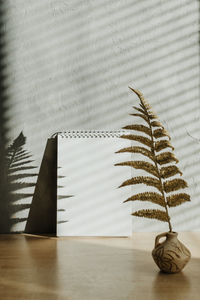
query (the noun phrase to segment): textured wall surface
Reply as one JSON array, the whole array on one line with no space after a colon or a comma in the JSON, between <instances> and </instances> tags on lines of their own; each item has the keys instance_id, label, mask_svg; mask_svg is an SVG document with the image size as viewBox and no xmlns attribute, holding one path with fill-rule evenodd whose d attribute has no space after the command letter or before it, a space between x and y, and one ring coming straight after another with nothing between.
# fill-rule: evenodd
<instances>
[{"instance_id":1,"label":"textured wall surface","mask_svg":"<svg viewBox=\"0 0 200 300\"><path fill-rule=\"evenodd\" d=\"M137 98L128 89L129 85L141 90L149 101L170 133L184 177L189 183L192 202L174 209L172 221L175 230L198 230L200 226L200 199L199 195L200 167L200 147L199 116L200 112L199 85L199 0L84 0L8 0L3 2L4 19L1 30L4 35L4 69L7 100L5 105L6 137L10 142L22 131L27 138L25 147L34 157L34 166L40 166L47 138L55 132L72 129L118 129L133 121L129 115L132 105L137 103ZM133 228L137 231L167 230L165 224L134 218ZM17 198L14 203L22 204L22 199ZM27 212L18 210L19 215ZM18 230L25 225L21 222ZM27 202L32 198L26 196Z\"/></svg>"}]
</instances>

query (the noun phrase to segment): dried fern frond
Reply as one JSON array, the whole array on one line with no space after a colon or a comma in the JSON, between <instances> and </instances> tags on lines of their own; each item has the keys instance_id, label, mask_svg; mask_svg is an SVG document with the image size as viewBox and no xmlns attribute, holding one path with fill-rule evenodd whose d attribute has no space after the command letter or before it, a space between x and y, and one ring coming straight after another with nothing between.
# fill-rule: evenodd
<instances>
[{"instance_id":1,"label":"dried fern frond","mask_svg":"<svg viewBox=\"0 0 200 300\"><path fill-rule=\"evenodd\" d=\"M168 140L160 140L155 142L155 146L153 147L155 147L155 151L158 152L166 148L172 148L170 149L174 150L174 148Z\"/></svg>"},{"instance_id":2,"label":"dried fern frond","mask_svg":"<svg viewBox=\"0 0 200 300\"><path fill-rule=\"evenodd\" d=\"M153 135L155 138L168 137L170 141L170 138L171 140L169 133L164 128L161 128L154 130Z\"/></svg>"},{"instance_id":3,"label":"dried fern frond","mask_svg":"<svg viewBox=\"0 0 200 300\"><path fill-rule=\"evenodd\" d=\"M178 163L178 160L172 152L164 152L156 156L156 160L158 164L159 163L161 165L169 163L174 161L174 162Z\"/></svg>"},{"instance_id":4,"label":"dried fern frond","mask_svg":"<svg viewBox=\"0 0 200 300\"><path fill-rule=\"evenodd\" d=\"M156 114L153 111L149 103L145 100L143 95L140 91L130 88L140 99L140 108L133 106L133 107L137 112L130 115L142 118L146 122L146 126L139 124L127 125L122 129L135 130L147 134L148 136L131 134L123 135L120 137L141 143L148 147L140 147L134 146L121 149L117 153L127 152L134 153L139 153L147 157L151 160L151 163L144 161L127 161L116 164L118 166L129 166L137 169L141 169L151 174L156 177L143 176L139 176L131 178L123 182L120 186L121 187L138 184L144 184L155 188L161 193L151 192L147 192L139 193L130 197L123 202L134 201L148 201L161 206L165 208L165 211L152 209L145 209L134 212L132 215L142 217L158 219L158 220L168 222L170 233L172 228L167 207L176 206L190 200L189 195L183 193L166 196L169 193L187 187L187 183L183 179L177 178L171 180L163 181L170 177L177 175L177 174L182 175L182 174L178 167L173 164L178 162L178 160L172 152L168 151L163 151L167 148L175 149L170 142L170 135L158 119ZM170 164L166 166L162 166L162 165ZM161 151L161 154L156 153Z\"/></svg>"},{"instance_id":5,"label":"dried fern frond","mask_svg":"<svg viewBox=\"0 0 200 300\"><path fill-rule=\"evenodd\" d=\"M139 117L141 118L148 123L149 122L148 117L144 114L134 113L129 115Z\"/></svg>"},{"instance_id":6,"label":"dried fern frond","mask_svg":"<svg viewBox=\"0 0 200 300\"><path fill-rule=\"evenodd\" d=\"M151 132L150 128L146 127L148 126L141 125L137 125L133 124L135 125L128 125L122 128L122 129L133 130L143 132L150 136L151 138Z\"/></svg>"},{"instance_id":7,"label":"dried fern frond","mask_svg":"<svg viewBox=\"0 0 200 300\"><path fill-rule=\"evenodd\" d=\"M138 177L134 177L123 182L119 187L119 188L122 187L130 185L139 184L146 184L147 186L151 186L156 188L161 192L162 192L162 188L160 184L160 181L157 179L152 177L144 176L136 176Z\"/></svg>"},{"instance_id":8,"label":"dried fern frond","mask_svg":"<svg viewBox=\"0 0 200 300\"><path fill-rule=\"evenodd\" d=\"M164 128L160 121L156 120L152 121L151 122L151 126L154 127L159 127Z\"/></svg>"},{"instance_id":9,"label":"dried fern frond","mask_svg":"<svg viewBox=\"0 0 200 300\"><path fill-rule=\"evenodd\" d=\"M143 217L154 219L156 219L164 222L168 222L168 217L165 211L163 211L155 209L145 209L137 211L131 214L134 216Z\"/></svg>"},{"instance_id":10,"label":"dried fern frond","mask_svg":"<svg viewBox=\"0 0 200 300\"><path fill-rule=\"evenodd\" d=\"M152 146L152 142L149 138L141 136L135 135L121 135L121 138L132 140L137 141L151 148Z\"/></svg>"},{"instance_id":11,"label":"dried fern frond","mask_svg":"<svg viewBox=\"0 0 200 300\"><path fill-rule=\"evenodd\" d=\"M115 166L130 166L136 169L141 169L159 178L159 175L157 170L155 166L152 164L148 162L142 161L126 161L128 162L124 162L115 164Z\"/></svg>"},{"instance_id":12,"label":"dried fern frond","mask_svg":"<svg viewBox=\"0 0 200 300\"><path fill-rule=\"evenodd\" d=\"M151 106L150 105L147 101L146 99L145 101L143 94L138 90L134 89L130 87L128 88L133 91L139 98L141 102L141 105L147 110L151 110Z\"/></svg>"},{"instance_id":13,"label":"dried fern frond","mask_svg":"<svg viewBox=\"0 0 200 300\"><path fill-rule=\"evenodd\" d=\"M155 119L159 118L158 117L155 113L152 112L148 114L148 116L150 120Z\"/></svg>"},{"instance_id":14,"label":"dried fern frond","mask_svg":"<svg viewBox=\"0 0 200 300\"><path fill-rule=\"evenodd\" d=\"M187 187L187 184L185 180L181 179L172 179L174 180L170 180L163 183L164 189L165 192L167 193L172 192L177 190L182 189Z\"/></svg>"},{"instance_id":15,"label":"dried fern frond","mask_svg":"<svg viewBox=\"0 0 200 300\"><path fill-rule=\"evenodd\" d=\"M160 174L163 179L168 178L177 174L183 175L182 174L182 173L177 166L173 165L172 166L162 167L160 170Z\"/></svg>"},{"instance_id":16,"label":"dried fern frond","mask_svg":"<svg viewBox=\"0 0 200 300\"><path fill-rule=\"evenodd\" d=\"M154 161L154 156L153 158L152 152L147 149L143 147L135 146L130 147L124 148L116 152L117 153L129 152L132 153L139 153L149 158Z\"/></svg>"},{"instance_id":17,"label":"dried fern frond","mask_svg":"<svg viewBox=\"0 0 200 300\"><path fill-rule=\"evenodd\" d=\"M156 114L153 111L151 106L150 105L144 97L142 93L138 90L132 89L134 88L129 87L133 92L137 94L139 98L141 103L140 104L140 105L145 112L147 113L148 117L148 123L150 118L151 121L152 119L156 119L158 118Z\"/></svg>"},{"instance_id":18,"label":"dried fern frond","mask_svg":"<svg viewBox=\"0 0 200 300\"><path fill-rule=\"evenodd\" d=\"M139 193L135 195L134 195L123 202L125 203L131 201L148 201L161 206L164 207L165 207L165 202L164 198L161 194L154 192L145 192L143 193Z\"/></svg>"},{"instance_id":19,"label":"dried fern frond","mask_svg":"<svg viewBox=\"0 0 200 300\"><path fill-rule=\"evenodd\" d=\"M142 108L139 108L135 106L133 106L133 108L143 114L147 115L147 114L144 110L142 106L140 107Z\"/></svg>"},{"instance_id":20,"label":"dried fern frond","mask_svg":"<svg viewBox=\"0 0 200 300\"><path fill-rule=\"evenodd\" d=\"M134 89L131 87L128 88L133 91L139 98L142 104L145 102L144 96L143 95L139 90L135 89Z\"/></svg>"},{"instance_id":21,"label":"dried fern frond","mask_svg":"<svg viewBox=\"0 0 200 300\"><path fill-rule=\"evenodd\" d=\"M179 193L181 194L174 194L167 197L167 203L169 207L174 207L182 204L182 203L190 201L190 196L188 194L184 193Z\"/></svg>"}]
</instances>

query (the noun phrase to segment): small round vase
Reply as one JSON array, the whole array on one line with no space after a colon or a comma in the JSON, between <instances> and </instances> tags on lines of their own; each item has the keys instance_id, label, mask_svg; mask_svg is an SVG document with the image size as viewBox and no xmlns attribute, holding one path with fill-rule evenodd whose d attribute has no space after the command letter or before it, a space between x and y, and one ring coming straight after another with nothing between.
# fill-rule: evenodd
<instances>
[{"instance_id":1,"label":"small round vase","mask_svg":"<svg viewBox=\"0 0 200 300\"><path fill-rule=\"evenodd\" d=\"M155 246L152 252L152 255L155 262L160 269L162 271L166 273L177 273L181 271L185 266L190 259L191 255L189 250L177 239L178 233L174 232L166 232L157 236L155 240ZM166 238L163 242L159 243L159 239L163 237L167 237Z\"/></svg>"}]
</instances>

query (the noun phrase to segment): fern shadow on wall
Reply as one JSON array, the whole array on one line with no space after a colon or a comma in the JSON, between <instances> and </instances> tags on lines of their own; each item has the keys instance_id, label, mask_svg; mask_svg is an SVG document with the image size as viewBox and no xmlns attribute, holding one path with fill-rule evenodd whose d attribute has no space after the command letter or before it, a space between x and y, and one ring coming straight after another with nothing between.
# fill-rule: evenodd
<instances>
[{"instance_id":1,"label":"fern shadow on wall","mask_svg":"<svg viewBox=\"0 0 200 300\"><path fill-rule=\"evenodd\" d=\"M33 190L35 186L35 182L34 178L38 175L32 171L37 167L32 165L33 161L31 158L32 156L25 148L26 138L23 134L23 131L19 135L8 148L6 151L6 172L5 176L7 181L8 192L9 190L7 202L9 214L9 226L10 224L9 232L23 232L25 227L26 222L28 217L30 207L33 194Z\"/></svg>"}]
</instances>

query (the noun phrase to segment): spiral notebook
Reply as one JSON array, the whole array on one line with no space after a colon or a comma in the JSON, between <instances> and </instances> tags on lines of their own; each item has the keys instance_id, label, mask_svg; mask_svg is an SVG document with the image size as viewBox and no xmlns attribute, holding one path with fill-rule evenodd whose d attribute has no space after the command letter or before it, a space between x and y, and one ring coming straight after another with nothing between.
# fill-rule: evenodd
<instances>
[{"instance_id":1,"label":"spiral notebook","mask_svg":"<svg viewBox=\"0 0 200 300\"><path fill-rule=\"evenodd\" d=\"M120 138L122 131L70 131L58 134L58 158L57 181L57 236L130 236L132 232L131 205L129 202L123 204L123 201L130 197L131 191L130 187L118 188L121 183L131 177L131 168L122 166L114 166L116 163L130 159L130 153L124 153L116 154L115 152L124 147L130 146L130 141L125 139Z\"/></svg>"}]
</instances>

